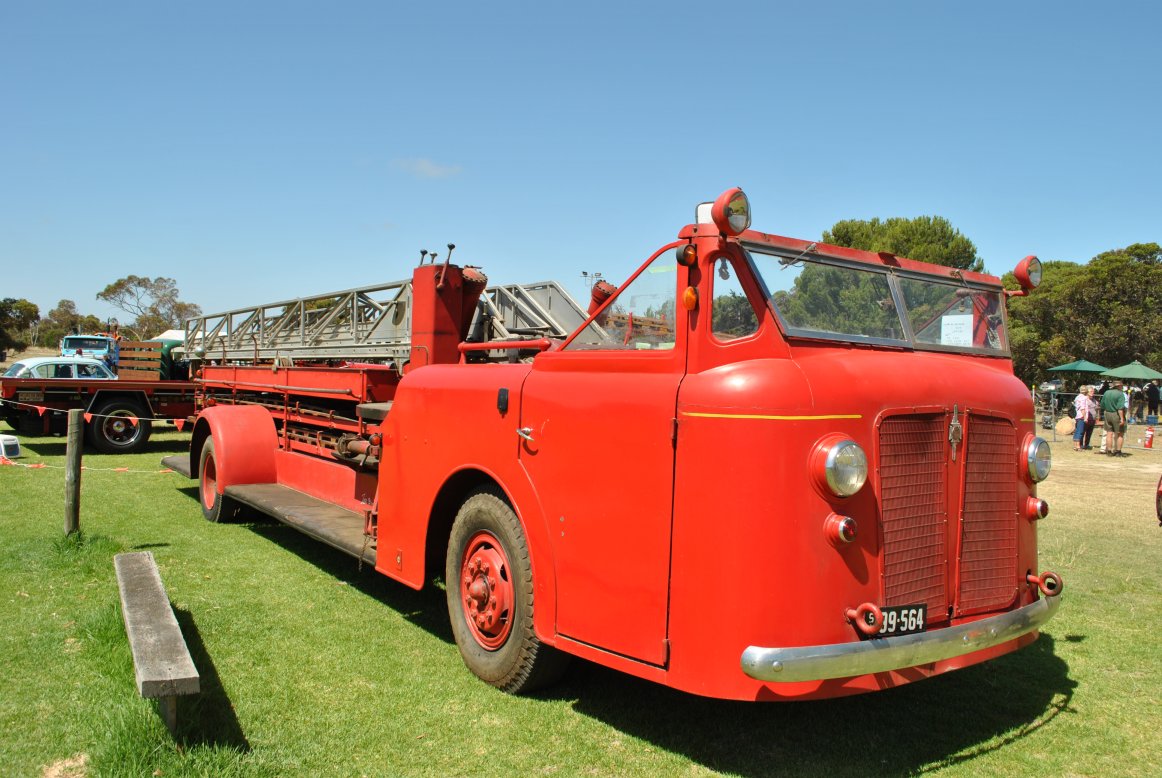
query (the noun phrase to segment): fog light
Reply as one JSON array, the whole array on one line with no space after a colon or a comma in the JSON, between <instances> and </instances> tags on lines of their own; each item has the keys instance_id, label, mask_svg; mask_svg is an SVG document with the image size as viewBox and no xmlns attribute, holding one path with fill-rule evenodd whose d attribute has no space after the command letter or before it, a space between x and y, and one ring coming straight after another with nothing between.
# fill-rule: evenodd
<instances>
[{"instance_id":1,"label":"fog light","mask_svg":"<svg viewBox=\"0 0 1162 778\"><path fill-rule=\"evenodd\" d=\"M1034 497L1028 497L1026 503L1026 513L1027 517L1033 520L1045 518L1049 512L1049 507L1047 502L1041 499Z\"/></svg>"},{"instance_id":2,"label":"fog light","mask_svg":"<svg viewBox=\"0 0 1162 778\"><path fill-rule=\"evenodd\" d=\"M825 519L825 534L829 542L834 546L839 548L854 541L858 533L858 527L856 522L853 518L832 513Z\"/></svg>"}]
</instances>

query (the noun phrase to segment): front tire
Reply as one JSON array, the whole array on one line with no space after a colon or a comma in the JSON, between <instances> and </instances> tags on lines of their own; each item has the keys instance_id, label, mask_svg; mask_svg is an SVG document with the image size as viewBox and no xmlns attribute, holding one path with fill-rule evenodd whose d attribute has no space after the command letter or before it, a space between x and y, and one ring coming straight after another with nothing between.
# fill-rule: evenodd
<instances>
[{"instance_id":1,"label":"front tire","mask_svg":"<svg viewBox=\"0 0 1162 778\"><path fill-rule=\"evenodd\" d=\"M205 440L199 459L199 500L204 518L211 522L217 522L234 518L239 513L239 504L217 491L218 474L213 439L209 437Z\"/></svg>"},{"instance_id":2,"label":"front tire","mask_svg":"<svg viewBox=\"0 0 1162 778\"><path fill-rule=\"evenodd\" d=\"M88 428L89 438L94 448L103 453L118 454L135 453L143 448L150 437L152 426L145 411L137 403L127 400L112 400L96 408Z\"/></svg>"},{"instance_id":3,"label":"front tire","mask_svg":"<svg viewBox=\"0 0 1162 778\"><path fill-rule=\"evenodd\" d=\"M449 614L454 636L464 662L476 676L503 691L514 694L526 693L555 682L565 670L568 656L540 642L533 628L533 579L527 544L520 522L507 502L492 490L484 489L471 493L459 510L453 524L447 554L445 576Z\"/></svg>"}]
</instances>

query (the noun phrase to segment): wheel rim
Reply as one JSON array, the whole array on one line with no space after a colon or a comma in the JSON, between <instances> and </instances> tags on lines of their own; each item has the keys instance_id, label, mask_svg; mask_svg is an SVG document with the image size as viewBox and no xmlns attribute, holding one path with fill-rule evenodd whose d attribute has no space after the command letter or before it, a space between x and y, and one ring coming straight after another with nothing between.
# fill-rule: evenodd
<instances>
[{"instance_id":1,"label":"wheel rim","mask_svg":"<svg viewBox=\"0 0 1162 778\"><path fill-rule=\"evenodd\" d=\"M465 607L464 618L474 638L480 645L489 650L496 650L504 644L510 634L512 625L511 610L515 597L507 557L495 536L487 532L479 532L470 539L462 558L460 581L460 595Z\"/></svg>"},{"instance_id":2,"label":"wheel rim","mask_svg":"<svg viewBox=\"0 0 1162 778\"><path fill-rule=\"evenodd\" d=\"M216 469L213 456L208 456L202 464L201 489L202 505L211 510L217 497L216 486Z\"/></svg>"},{"instance_id":3,"label":"wheel rim","mask_svg":"<svg viewBox=\"0 0 1162 778\"><path fill-rule=\"evenodd\" d=\"M102 429L104 436L110 443L120 446L129 445L136 441L140 434L142 421L138 417L136 425L130 420L134 415L127 411L115 411L102 421Z\"/></svg>"}]
</instances>

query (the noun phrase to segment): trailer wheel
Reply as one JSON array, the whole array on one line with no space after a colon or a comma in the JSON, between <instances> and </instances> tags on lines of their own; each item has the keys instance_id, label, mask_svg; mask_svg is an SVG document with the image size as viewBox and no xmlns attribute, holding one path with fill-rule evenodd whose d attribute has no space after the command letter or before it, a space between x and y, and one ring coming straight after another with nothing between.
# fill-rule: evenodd
<instances>
[{"instance_id":1,"label":"trailer wheel","mask_svg":"<svg viewBox=\"0 0 1162 778\"><path fill-rule=\"evenodd\" d=\"M526 539L519 521L509 505L492 490L478 490L470 495L460 508L452 527L446 563L446 590L452 629L465 665L479 678L508 693L525 693L549 684L558 679L566 667L568 657L537 639L533 626L533 580Z\"/></svg>"},{"instance_id":2,"label":"trailer wheel","mask_svg":"<svg viewBox=\"0 0 1162 778\"><path fill-rule=\"evenodd\" d=\"M94 448L103 453L121 454L134 453L143 448L151 434L151 424L147 412L134 401L114 399L100 406L93 412L94 416L88 427L89 439Z\"/></svg>"},{"instance_id":3,"label":"trailer wheel","mask_svg":"<svg viewBox=\"0 0 1162 778\"><path fill-rule=\"evenodd\" d=\"M239 504L225 495L217 493L217 473L215 452L212 437L208 437L205 441L200 456L200 473L199 499L203 515L208 521L218 522L224 519L228 520L235 517L239 511Z\"/></svg>"}]
</instances>

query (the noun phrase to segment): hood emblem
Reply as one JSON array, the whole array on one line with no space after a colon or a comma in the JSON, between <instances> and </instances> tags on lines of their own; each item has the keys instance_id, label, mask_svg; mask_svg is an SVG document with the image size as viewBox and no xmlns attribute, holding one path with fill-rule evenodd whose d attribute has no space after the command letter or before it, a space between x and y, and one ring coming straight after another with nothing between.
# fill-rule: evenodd
<instances>
[{"instance_id":1,"label":"hood emblem","mask_svg":"<svg viewBox=\"0 0 1162 778\"><path fill-rule=\"evenodd\" d=\"M951 446L951 458L954 463L957 457L957 449L963 438L963 427L959 419L958 410L958 406L954 405L952 418L949 425L948 440Z\"/></svg>"}]
</instances>

